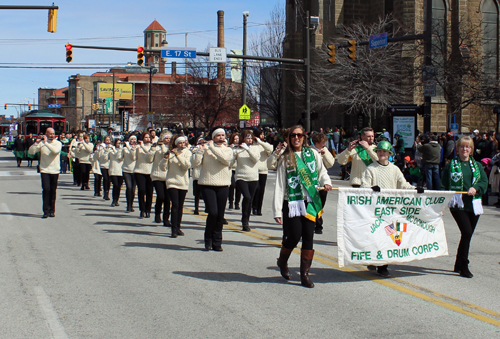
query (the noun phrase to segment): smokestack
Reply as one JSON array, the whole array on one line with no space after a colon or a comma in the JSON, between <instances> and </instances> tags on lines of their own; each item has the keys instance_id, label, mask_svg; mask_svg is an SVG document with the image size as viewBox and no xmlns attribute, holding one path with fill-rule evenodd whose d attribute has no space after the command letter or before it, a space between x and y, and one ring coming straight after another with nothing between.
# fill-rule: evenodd
<instances>
[{"instance_id":1,"label":"smokestack","mask_svg":"<svg viewBox=\"0 0 500 339\"><path fill-rule=\"evenodd\" d=\"M171 65L172 65L172 71L171 73L173 78L175 78L177 74L177 71L176 66L177 66L175 61L173 61Z\"/></svg>"},{"instance_id":2,"label":"smokestack","mask_svg":"<svg viewBox=\"0 0 500 339\"><path fill-rule=\"evenodd\" d=\"M225 47L224 36L224 11L220 10L217 12L218 18L218 47ZM219 63L218 66L218 70L217 75L218 73L218 79L221 80L225 78L225 64L223 63Z\"/></svg>"}]
</instances>

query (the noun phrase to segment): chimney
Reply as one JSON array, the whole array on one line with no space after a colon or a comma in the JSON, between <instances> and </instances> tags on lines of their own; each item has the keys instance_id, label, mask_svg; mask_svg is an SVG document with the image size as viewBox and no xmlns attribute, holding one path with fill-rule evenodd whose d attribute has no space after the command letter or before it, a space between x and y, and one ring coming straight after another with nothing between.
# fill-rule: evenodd
<instances>
[{"instance_id":1,"label":"chimney","mask_svg":"<svg viewBox=\"0 0 500 339\"><path fill-rule=\"evenodd\" d=\"M174 60L172 63L172 70L171 74L173 78L176 78L177 72L176 67L176 63Z\"/></svg>"},{"instance_id":2,"label":"chimney","mask_svg":"<svg viewBox=\"0 0 500 339\"><path fill-rule=\"evenodd\" d=\"M218 47L225 47L224 36L224 11L220 10L217 12L218 18ZM217 72L219 80L223 80L225 77L225 64L223 63L219 63L218 66L218 72Z\"/></svg>"}]
</instances>

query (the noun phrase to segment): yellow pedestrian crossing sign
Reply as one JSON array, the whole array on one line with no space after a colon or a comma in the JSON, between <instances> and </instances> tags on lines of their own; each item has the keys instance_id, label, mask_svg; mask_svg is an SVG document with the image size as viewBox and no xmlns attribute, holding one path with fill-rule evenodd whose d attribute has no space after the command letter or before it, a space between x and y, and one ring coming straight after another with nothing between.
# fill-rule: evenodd
<instances>
[{"instance_id":1,"label":"yellow pedestrian crossing sign","mask_svg":"<svg viewBox=\"0 0 500 339\"><path fill-rule=\"evenodd\" d=\"M251 111L249 107L245 104L239 109L239 120L250 120L251 118Z\"/></svg>"}]
</instances>

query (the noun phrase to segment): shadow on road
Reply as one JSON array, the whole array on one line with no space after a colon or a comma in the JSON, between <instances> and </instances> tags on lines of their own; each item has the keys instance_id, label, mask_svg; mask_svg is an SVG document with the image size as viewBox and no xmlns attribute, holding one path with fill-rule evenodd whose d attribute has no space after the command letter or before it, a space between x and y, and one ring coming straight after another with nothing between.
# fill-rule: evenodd
<instances>
[{"instance_id":1,"label":"shadow on road","mask_svg":"<svg viewBox=\"0 0 500 339\"><path fill-rule=\"evenodd\" d=\"M243 273L225 272L200 272L178 271L174 271L171 273L175 274L193 278L213 281L224 282L234 282L257 283L288 283L280 277L259 277L248 275Z\"/></svg>"},{"instance_id":2,"label":"shadow on road","mask_svg":"<svg viewBox=\"0 0 500 339\"><path fill-rule=\"evenodd\" d=\"M94 225L99 225L118 226L139 227L151 227L150 225L146 225L137 223L129 222L123 222L119 221L115 222L111 221L97 221L99 222L95 222Z\"/></svg>"},{"instance_id":3,"label":"shadow on road","mask_svg":"<svg viewBox=\"0 0 500 339\"><path fill-rule=\"evenodd\" d=\"M111 230L107 229L102 231L112 234L114 233L127 234L143 235L152 236L170 237L170 232L164 233L154 232L150 231L134 230Z\"/></svg>"},{"instance_id":4,"label":"shadow on road","mask_svg":"<svg viewBox=\"0 0 500 339\"><path fill-rule=\"evenodd\" d=\"M34 214L20 213L4 212L0 212L0 215L8 215L22 217L36 218L40 218L42 214Z\"/></svg>"},{"instance_id":5,"label":"shadow on road","mask_svg":"<svg viewBox=\"0 0 500 339\"><path fill-rule=\"evenodd\" d=\"M40 195L43 193L39 192L38 193L36 192L6 192L7 194L11 194L28 195Z\"/></svg>"},{"instance_id":6,"label":"shadow on road","mask_svg":"<svg viewBox=\"0 0 500 339\"><path fill-rule=\"evenodd\" d=\"M168 250L183 251L204 251L204 248L197 248L174 244L150 243L128 242L127 242L121 246L130 247L138 247L155 248Z\"/></svg>"}]
</instances>

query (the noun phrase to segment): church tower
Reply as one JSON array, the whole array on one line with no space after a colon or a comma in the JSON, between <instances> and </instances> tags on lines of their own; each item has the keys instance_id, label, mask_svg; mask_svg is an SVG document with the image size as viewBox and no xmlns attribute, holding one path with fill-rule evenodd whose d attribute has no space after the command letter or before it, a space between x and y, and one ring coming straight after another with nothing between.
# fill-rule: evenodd
<instances>
[{"instance_id":1,"label":"church tower","mask_svg":"<svg viewBox=\"0 0 500 339\"><path fill-rule=\"evenodd\" d=\"M156 19L144 30L144 45L145 49L155 49L159 50L163 47L169 46L166 40L166 31ZM158 69L158 73L165 74L165 68L166 58L162 59L159 55L146 54L145 59L145 65L148 66L153 64Z\"/></svg>"}]
</instances>

